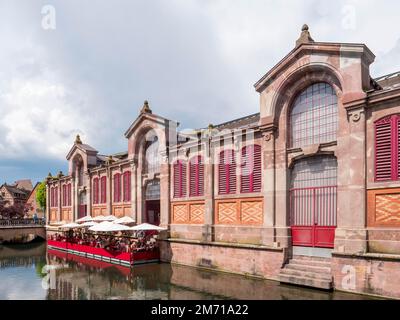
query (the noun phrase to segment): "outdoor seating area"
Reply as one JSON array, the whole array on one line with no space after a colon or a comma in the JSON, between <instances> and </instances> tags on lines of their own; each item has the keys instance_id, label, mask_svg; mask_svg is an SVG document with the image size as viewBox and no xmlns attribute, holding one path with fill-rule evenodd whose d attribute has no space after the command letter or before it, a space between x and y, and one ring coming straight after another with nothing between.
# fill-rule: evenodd
<instances>
[{"instance_id":1,"label":"outdoor seating area","mask_svg":"<svg viewBox=\"0 0 400 320\"><path fill-rule=\"evenodd\" d=\"M111 262L125 264L146 263L146 261L158 261L159 257L158 243L157 241L159 232L166 229L146 223L134 226L128 226L134 223L131 218L127 217L117 219L111 216L91 218L89 215L72 223L65 224L58 227L58 231L48 235L47 243L50 249L57 249L75 254L82 255Z\"/></svg>"}]
</instances>

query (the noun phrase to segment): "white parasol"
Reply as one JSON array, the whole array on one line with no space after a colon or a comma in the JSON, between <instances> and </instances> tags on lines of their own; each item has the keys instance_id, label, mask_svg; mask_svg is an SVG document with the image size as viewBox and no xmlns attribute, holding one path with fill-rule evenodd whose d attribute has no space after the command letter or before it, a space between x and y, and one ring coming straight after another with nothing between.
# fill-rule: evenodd
<instances>
[{"instance_id":1,"label":"white parasol","mask_svg":"<svg viewBox=\"0 0 400 320\"><path fill-rule=\"evenodd\" d=\"M114 216L112 215L111 215L104 217L103 221L114 221L118 219Z\"/></svg>"},{"instance_id":2,"label":"white parasol","mask_svg":"<svg viewBox=\"0 0 400 320\"><path fill-rule=\"evenodd\" d=\"M78 226L82 227L91 227L98 224L98 223L93 221L90 221L83 223Z\"/></svg>"},{"instance_id":3,"label":"white parasol","mask_svg":"<svg viewBox=\"0 0 400 320\"><path fill-rule=\"evenodd\" d=\"M100 223L89 228L90 231L105 232L111 232L126 231L131 230L130 227L129 227L122 225L113 223L108 221L103 221L105 222Z\"/></svg>"},{"instance_id":4,"label":"white parasol","mask_svg":"<svg viewBox=\"0 0 400 320\"><path fill-rule=\"evenodd\" d=\"M86 216L75 221L78 223L93 221L93 218L89 215Z\"/></svg>"},{"instance_id":5,"label":"white parasol","mask_svg":"<svg viewBox=\"0 0 400 320\"><path fill-rule=\"evenodd\" d=\"M69 223L67 224L62 225L58 228L63 229L70 229L79 228L80 226L79 224L75 223Z\"/></svg>"},{"instance_id":6,"label":"white parasol","mask_svg":"<svg viewBox=\"0 0 400 320\"><path fill-rule=\"evenodd\" d=\"M123 224L128 224L135 223L135 219L134 221L131 217L125 216L123 217L113 221L114 223Z\"/></svg>"},{"instance_id":7,"label":"white parasol","mask_svg":"<svg viewBox=\"0 0 400 320\"><path fill-rule=\"evenodd\" d=\"M101 215L95 217L94 216L93 221L104 221L105 220L105 216Z\"/></svg>"},{"instance_id":8,"label":"white parasol","mask_svg":"<svg viewBox=\"0 0 400 320\"><path fill-rule=\"evenodd\" d=\"M164 228L150 224L146 223L144 223L130 228L130 230L137 231L163 231L168 229Z\"/></svg>"}]
</instances>

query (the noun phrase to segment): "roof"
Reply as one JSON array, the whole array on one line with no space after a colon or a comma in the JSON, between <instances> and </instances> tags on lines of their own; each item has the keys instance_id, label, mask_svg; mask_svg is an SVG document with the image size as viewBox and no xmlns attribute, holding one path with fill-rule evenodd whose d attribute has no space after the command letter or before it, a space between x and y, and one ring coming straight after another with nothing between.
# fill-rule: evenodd
<instances>
[{"instance_id":1,"label":"roof","mask_svg":"<svg viewBox=\"0 0 400 320\"><path fill-rule=\"evenodd\" d=\"M29 191L33 190L33 185L30 179L26 179L22 180L17 180L15 183L15 184L18 188L22 188Z\"/></svg>"},{"instance_id":2,"label":"roof","mask_svg":"<svg viewBox=\"0 0 400 320\"><path fill-rule=\"evenodd\" d=\"M239 118L223 123L219 124L213 127L220 130L227 129L229 130L234 129L239 129L249 127L255 125L257 125L260 119L260 113L256 113L243 117Z\"/></svg>"},{"instance_id":3,"label":"roof","mask_svg":"<svg viewBox=\"0 0 400 320\"><path fill-rule=\"evenodd\" d=\"M400 71L393 73L382 76L374 79L374 81L378 83L383 89L392 89L400 87Z\"/></svg>"},{"instance_id":4,"label":"roof","mask_svg":"<svg viewBox=\"0 0 400 320\"><path fill-rule=\"evenodd\" d=\"M30 193L30 190L22 189L21 189L17 187L12 185L5 184L2 186L8 190L8 191L14 195L14 194L18 194L23 196L28 197Z\"/></svg>"}]
</instances>

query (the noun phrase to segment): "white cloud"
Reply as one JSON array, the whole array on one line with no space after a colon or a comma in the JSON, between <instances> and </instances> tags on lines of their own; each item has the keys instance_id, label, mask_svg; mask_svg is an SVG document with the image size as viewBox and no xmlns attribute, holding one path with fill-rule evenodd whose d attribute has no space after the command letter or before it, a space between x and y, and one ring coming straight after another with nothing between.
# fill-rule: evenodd
<instances>
[{"instance_id":1,"label":"white cloud","mask_svg":"<svg viewBox=\"0 0 400 320\"><path fill-rule=\"evenodd\" d=\"M0 60L0 151L2 158L64 158L77 132L83 133L83 140L105 153L127 149L123 133L136 116L143 100L149 99L154 112L182 122L184 126L204 126L258 111L258 97L253 88L255 82L293 48L303 23L309 23L313 38L318 41L353 42L366 43L377 55L377 61L372 70L375 76L396 71L400 66L398 39L399 35L397 13L400 9L400 1L346 0L331 2L321 0L251 1L227 0L184 0L143 2L115 1L99 1L95 4L72 1L35 1L25 2L3 1L0 5L0 37L2 44ZM57 26L56 31L44 31L41 27L41 6L52 3L56 8ZM356 22L353 29L345 29L343 9L354 5Z\"/></svg>"}]
</instances>

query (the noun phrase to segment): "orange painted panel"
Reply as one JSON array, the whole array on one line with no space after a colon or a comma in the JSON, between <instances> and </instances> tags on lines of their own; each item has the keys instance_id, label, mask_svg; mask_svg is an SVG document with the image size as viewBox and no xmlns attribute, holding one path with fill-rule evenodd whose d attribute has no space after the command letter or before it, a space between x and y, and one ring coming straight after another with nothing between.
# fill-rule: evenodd
<instances>
[{"instance_id":1,"label":"orange painted panel","mask_svg":"<svg viewBox=\"0 0 400 320\"><path fill-rule=\"evenodd\" d=\"M222 225L263 225L263 198L243 198L241 199L232 199L216 200L215 209L216 207L216 214L215 223Z\"/></svg>"},{"instance_id":2,"label":"orange painted panel","mask_svg":"<svg viewBox=\"0 0 400 320\"><path fill-rule=\"evenodd\" d=\"M372 227L400 227L400 189L390 189L372 190L368 191L368 225Z\"/></svg>"}]
</instances>

